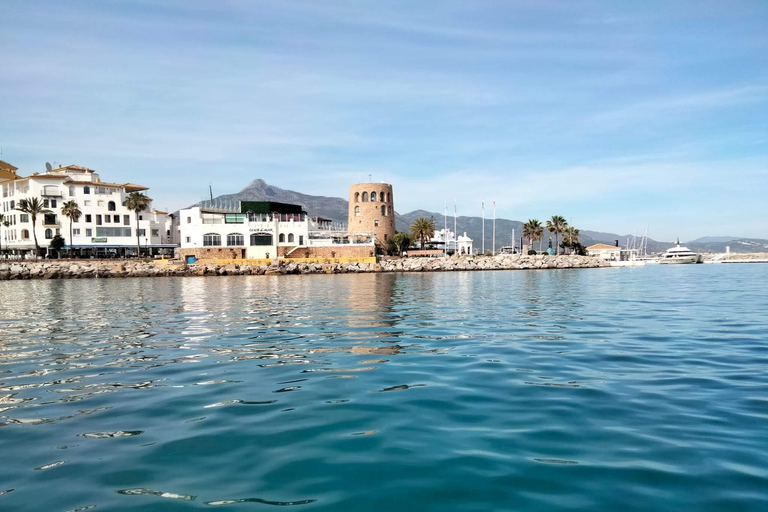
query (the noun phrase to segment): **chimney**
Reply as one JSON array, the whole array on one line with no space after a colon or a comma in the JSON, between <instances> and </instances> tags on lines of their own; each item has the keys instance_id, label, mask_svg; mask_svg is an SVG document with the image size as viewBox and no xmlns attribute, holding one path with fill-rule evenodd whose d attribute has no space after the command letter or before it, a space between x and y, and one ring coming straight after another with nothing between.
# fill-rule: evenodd
<instances>
[{"instance_id":1,"label":"chimney","mask_svg":"<svg viewBox=\"0 0 768 512\"><path fill-rule=\"evenodd\" d=\"M615 247L619 247L619 240L615 240Z\"/></svg>"}]
</instances>

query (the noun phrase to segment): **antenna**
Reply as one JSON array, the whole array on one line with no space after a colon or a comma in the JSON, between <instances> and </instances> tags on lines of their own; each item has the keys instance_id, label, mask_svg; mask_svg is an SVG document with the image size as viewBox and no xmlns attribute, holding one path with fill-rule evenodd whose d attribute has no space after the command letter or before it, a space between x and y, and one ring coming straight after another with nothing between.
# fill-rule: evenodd
<instances>
[{"instance_id":1,"label":"antenna","mask_svg":"<svg viewBox=\"0 0 768 512\"><path fill-rule=\"evenodd\" d=\"M213 201L212 187L209 182L209 189L211 201Z\"/></svg>"},{"instance_id":2,"label":"antenna","mask_svg":"<svg viewBox=\"0 0 768 512\"><path fill-rule=\"evenodd\" d=\"M373 181L372 180L372 174L367 175L369 176L369 182Z\"/></svg>"},{"instance_id":3,"label":"antenna","mask_svg":"<svg viewBox=\"0 0 768 512\"><path fill-rule=\"evenodd\" d=\"M47 171L51 171L53 169L51 164L48 162L46 162L45 165Z\"/></svg>"}]
</instances>

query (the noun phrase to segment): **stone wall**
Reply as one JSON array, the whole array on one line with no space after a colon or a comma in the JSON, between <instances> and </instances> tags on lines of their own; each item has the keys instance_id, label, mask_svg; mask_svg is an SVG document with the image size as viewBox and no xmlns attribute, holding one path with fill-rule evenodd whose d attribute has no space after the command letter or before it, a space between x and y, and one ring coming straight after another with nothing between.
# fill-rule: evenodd
<instances>
[{"instance_id":1,"label":"stone wall","mask_svg":"<svg viewBox=\"0 0 768 512\"><path fill-rule=\"evenodd\" d=\"M0 262L0 280L100 278L227 275L326 274L340 273L383 272L462 271L489 270L595 268L609 266L608 262L597 258L577 256L539 256L501 255L495 257L425 258L394 258L380 263L312 263L283 260L278 264L253 265L232 263L223 264L205 263L187 265L178 261L143 262L139 261L36 261Z\"/></svg>"},{"instance_id":2,"label":"stone wall","mask_svg":"<svg viewBox=\"0 0 768 512\"><path fill-rule=\"evenodd\" d=\"M246 249L242 247L206 247L204 248L186 248L178 250L179 257L184 260L190 255L198 259L245 259L246 255Z\"/></svg>"},{"instance_id":3,"label":"stone wall","mask_svg":"<svg viewBox=\"0 0 768 512\"><path fill-rule=\"evenodd\" d=\"M375 256L375 249L373 245L368 246L364 245L343 245L339 246L330 246L300 247L294 251L289 255L287 255L294 247L278 247L278 252L280 256L288 258L325 258L329 259L338 258L365 258Z\"/></svg>"}]
</instances>

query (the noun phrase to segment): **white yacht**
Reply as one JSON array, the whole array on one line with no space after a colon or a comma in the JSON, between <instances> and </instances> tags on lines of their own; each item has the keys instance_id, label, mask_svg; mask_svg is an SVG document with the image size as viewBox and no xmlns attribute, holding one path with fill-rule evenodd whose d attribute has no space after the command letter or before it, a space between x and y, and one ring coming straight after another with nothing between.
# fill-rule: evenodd
<instances>
[{"instance_id":1,"label":"white yacht","mask_svg":"<svg viewBox=\"0 0 768 512\"><path fill-rule=\"evenodd\" d=\"M680 264L701 263L702 259L700 255L692 252L687 247L681 246L678 239L676 246L669 249L659 258L658 263L663 264Z\"/></svg>"}]
</instances>

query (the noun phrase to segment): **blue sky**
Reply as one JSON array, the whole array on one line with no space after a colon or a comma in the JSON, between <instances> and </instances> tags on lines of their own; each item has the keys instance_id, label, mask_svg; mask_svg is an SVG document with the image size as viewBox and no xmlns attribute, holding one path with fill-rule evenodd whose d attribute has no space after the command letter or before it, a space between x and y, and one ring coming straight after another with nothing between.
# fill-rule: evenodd
<instances>
[{"instance_id":1,"label":"blue sky","mask_svg":"<svg viewBox=\"0 0 768 512\"><path fill-rule=\"evenodd\" d=\"M201 199L211 182L215 194L237 192L255 178L307 193L346 197L348 183L368 179L393 183L398 212L421 208L438 212L456 199L460 215L479 215L481 198L498 200L497 216L523 220L561 214L579 228L628 233L648 227L654 239L716 235L768 237L768 1L614 2L582 1L256 1L48 1L3 0L0 27L0 157L26 173L43 170L46 161L97 168L105 180L147 184L157 207L176 209Z\"/></svg>"}]
</instances>

